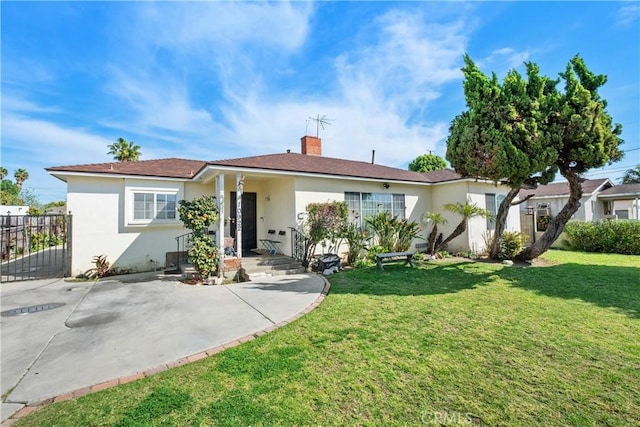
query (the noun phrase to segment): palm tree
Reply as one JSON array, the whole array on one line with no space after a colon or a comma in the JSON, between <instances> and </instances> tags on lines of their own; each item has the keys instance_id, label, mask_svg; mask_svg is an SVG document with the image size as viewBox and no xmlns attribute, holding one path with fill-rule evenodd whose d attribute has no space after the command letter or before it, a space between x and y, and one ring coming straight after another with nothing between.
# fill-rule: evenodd
<instances>
[{"instance_id":1,"label":"palm tree","mask_svg":"<svg viewBox=\"0 0 640 427\"><path fill-rule=\"evenodd\" d=\"M623 184L627 184L640 183L640 164L634 168L627 170L624 175L621 182Z\"/></svg>"},{"instance_id":2,"label":"palm tree","mask_svg":"<svg viewBox=\"0 0 640 427\"><path fill-rule=\"evenodd\" d=\"M438 229L438 225L447 223L446 219L443 215L439 213L425 212L422 217L422 221L425 225L429 223L433 224L433 227L430 233L428 238L429 250L430 255L435 255L435 246L437 237Z\"/></svg>"},{"instance_id":3,"label":"palm tree","mask_svg":"<svg viewBox=\"0 0 640 427\"><path fill-rule=\"evenodd\" d=\"M0 181L4 180L5 177L8 176L8 172L6 168L0 166Z\"/></svg>"},{"instance_id":4,"label":"palm tree","mask_svg":"<svg viewBox=\"0 0 640 427\"><path fill-rule=\"evenodd\" d=\"M491 218L491 212L485 209L478 207L476 204L472 204L468 202L464 203L456 202L458 203L450 203L445 205L444 208L449 211L457 214L461 216L462 220L448 237L435 248L435 252L437 252L452 240L462 234L466 230L468 221L470 218L481 216L487 218Z\"/></svg>"},{"instance_id":5,"label":"palm tree","mask_svg":"<svg viewBox=\"0 0 640 427\"><path fill-rule=\"evenodd\" d=\"M138 161L141 154L140 151L140 146L135 144L133 141L129 142L122 138L118 138L116 142L107 146L109 150L107 154L112 154L115 160L117 160L121 162Z\"/></svg>"},{"instance_id":6,"label":"palm tree","mask_svg":"<svg viewBox=\"0 0 640 427\"><path fill-rule=\"evenodd\" d=\"M29 176L28 172L24 169L19 169L15 171L14 175L19 192L22 188L22 185L24 181L26 181L29 177Z\"/></svg>"}]
</instances>

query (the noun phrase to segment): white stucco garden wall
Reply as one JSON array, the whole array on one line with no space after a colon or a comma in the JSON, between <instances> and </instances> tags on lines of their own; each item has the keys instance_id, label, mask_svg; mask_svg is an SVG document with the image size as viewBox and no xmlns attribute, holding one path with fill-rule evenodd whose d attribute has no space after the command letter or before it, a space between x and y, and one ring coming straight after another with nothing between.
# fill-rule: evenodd
<instances>
[{"instance_id":1,"label":"white stucco garden wall","mask_svg":"<svg viewBox=\"0 0 640 427\"><path fill-rule=\"evenodd\" d=\"M129 213L132 201L127 199L137 190L177 191L178 199L193 194L200 193L204 187L198 188L200 184L186 184L177 180L133 179L89 177L67 177L67 207L73 216L72 225L72 274L77 275L93 267L93 257L100 255L106 255L113 268L119 270L148 271L164 267L167 252L176 251L175 237L188 232L179 220L138 225L131 224Z\"/></svg>"}]
</instances>

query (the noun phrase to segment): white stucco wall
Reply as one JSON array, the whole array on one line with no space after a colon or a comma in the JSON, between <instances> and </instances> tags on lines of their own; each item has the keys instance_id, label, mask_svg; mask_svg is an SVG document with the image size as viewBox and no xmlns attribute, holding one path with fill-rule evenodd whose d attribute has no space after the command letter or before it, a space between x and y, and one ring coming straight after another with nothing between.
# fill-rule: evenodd
<instances>
[{"instance_id":1,"label":"white stucco wall","mask_svg":"<svg viewBox=\"0 0 640 427\"><path fill-rule=\"evenodd\" d=\"M93 267L92 258L104 254L115 269L135 271L146 271L165 267L166 253L176 251L176 237L189 232L177 218L172 221L153 221L147 224L140 224L132 220L133 193L140 191L162 191L175 193L178 200L216 194L215 180L205 184L175 180L89 177L68 176L67 206L73 216L72 231L72 274L78 274ZM384 188L383 182L294 176L273 177L262 175L249 176L244 178L244 191L256 193L257 240L260 248L260 240L267 237L267 230L285 231L285 236L276 235L285 254L291 254L290 227L296 227L299 213L303 213L308 204L314 202L343 201L345 192L405 194L406 218L420 223L425 211L443 212L449 223L439 227L445 238L461 220L457 216L444 210L443 204L470 201L485 208L485 193L506 194L506 190L491 184L466 181L435 185L391 183L389 188ZM486 230L486 220L472 219L466 232L449 244L450 251L483 250L483 234ZM225 179L225 206L222 218L229 218L231 213L230 192L236 191L236 174L226 174ZM519 230L518 207L509 212L508 229ZM224 236L229 236L232 224L226 224ZM429 225L421 234L425 238L431 229Z\"/></svg>"},{"instance_id":2,"label":"white stucco wall","mask_svg":"<svg viewBox=\"0 0 640 427\"><path fill-rule=\"evenodd\" d=\"M345 201L344 192L405 194L405 217L412 221L420 222L423 213L429 209L430 197L429 198L430 189L424 185L416 185L390 182L389 188L384 188L381 182L364 181L345 179L322 179L306 177L298 177L295 181L296 196L295 201L295 214L304 213L308 204L318 202ZM423 230L421 234L426 237L427 233ZM346 251L346 247L341 247L340 251ZM322 248L318 248L316 252L321 252Z\"/></svg>"},{"instance_id":3,"label":"white stucco wall","mask_svg":"<svg viewBox=\"0 0 640 427\"><path fill-rule=\"evenodd\" d=\"M29 214L29 206L7 205L0 205L0 215L21 216L25 216Z\"/></svg>"},{"instance_id":4,"label":"white stucco wall","mask_svg":"<svg viewBox=\"0 0 640 427\"><path fill-rule=\"evenodd\" d=\"M129 221L126 209L130 208L130 201L125 199L131 194L127 189L134 190L149 189L164 190L177 189L180 199L185 192L184 185L181 181L137 180L91 177L68 177L67 186L67 206L72 215L72 274L77 275L93 267L92 259L99 255L106 255L113 268L121 270L146 271L164 267L167 252L176 250L175 237L188 232L179 220L166 223L153 223L145 225L132 225Z\"/></svg>"},{"instance_id":5,"label":"white stucco wall","mask_svg":"<svg viewBox=\"0 0 640 427\"><path fill-rule=\"evenodd\" d=\"M508 192L508 188L490 183L470 181L460 181L433 185L431 196L435 212L441 213L447 220L447 224L441 225L438 228L445 238L454 230L461 220L460 216L444 209L444 205L448 203L463 203L468 201L482 208L487 209L485 194L495 194L496 198L501 195L505 196ZM482 217L477 217L469 220L466 231L448 244L449 252L467 251L469 250L475 253L482 253L485 249L488 236L486 219ZM510 208L505 229L507 231L520 231L520 219L518 206Z\"/></svg>"},{"instance_id":6,"label":"white stucco wall","mask_svg":"<svg viewBox=\"0 0 640 427\"><path fill-rule=\"evenodd\" d=\"M613 204L613 214L619 214L619 211L626 211L628 215L628 219L638 219L637 215L638 211L637 205L638 201L636 200L616 200Z\"/></svg>"},{"instance_id":7,"label":"white stucco wall","mask_svg":"<svg viewBox=\"0 0 640 427\"><path fill-rule=\"evenodd\" d=\"M294 199L294 177L280 177L266 180L263 184L263 194L262 200L264 204L263 216L259 215L258 232L258 239L273 238L267 235L268 229L273 229L278 233L283 230L286 233L284 237L276 233L276 240L281 242L279 246L285 254L291 254L291 232L289 227L296 227L296 215ZM263 246L259 242L259 247Z\"/></svg>"}]
</instances>

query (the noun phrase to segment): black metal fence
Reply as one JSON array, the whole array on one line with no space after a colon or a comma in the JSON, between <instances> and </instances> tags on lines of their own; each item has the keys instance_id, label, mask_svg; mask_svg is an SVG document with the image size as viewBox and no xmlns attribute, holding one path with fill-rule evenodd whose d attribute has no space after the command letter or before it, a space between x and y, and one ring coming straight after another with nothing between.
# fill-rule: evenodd
<instances>
[{"instance_id":1,"label":"black metal fence","mask_svg":"<svg viewBox=\"0 0 640 427\"><path fill-rule=\"evenodd\" d=\"M4 282L61 277L66 277L70 275L71 265L71 215L27 215L23 216L3 215L0 219L0 252L1 256L0 273L0 281Z\"/></svg>"},{"instance_id":2,"label":"black metal fence","mask_svg":"<svg viewBox=\"0 0 640 427\"><path fill-rule=\"evenodd\" d=\"M297 260L301 262L305 260L306 252L306 238L304 234L297 229L293 227L289 227L291 231L291 241L292 257Z\"/></svg>"}]
</instances>

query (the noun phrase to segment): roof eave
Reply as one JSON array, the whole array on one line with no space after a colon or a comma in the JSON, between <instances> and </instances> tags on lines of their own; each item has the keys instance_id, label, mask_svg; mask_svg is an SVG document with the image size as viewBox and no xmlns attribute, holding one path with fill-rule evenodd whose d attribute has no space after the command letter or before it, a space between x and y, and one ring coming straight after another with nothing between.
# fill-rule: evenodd
<instances>
[{"instance_id":1,"label":"roof eave","mask_svg":"<svg viewBox=\"0 0 640 427\"><path fill-rule=\"evenodd\" d=\"M359 176L341 175L317 172L310 172L294 171L278 169L268 169L255 167L241 166L236 166L209 164L202 169L198 174L194 176L194 179L198 179L208 171L226 171L238 173L243 173L268 174L284 176L301 176L317 178L342 179L363 181L390 182L414 185L432 185L427 181L414 181L389 178Z\"/></svg>"},{"instance_id":2,"label":"roof eave","mask_svg":"<svg viewBox=\"0 0 640 427\"><path fill-rule=\"evenodd\" d=\"M93 172L65 171L45 169L49 174L65 182L67 182L66 178L72 176L77 176L101 178L114 178L143 179L153 179L175 181L190 181L193 179L191 178L170 177L151 175L122 174Z\"/></svg>"},{"instance_id":3,"label":"roof eave","mask_svg":"<svg viewBox=\"0 0 640 427\"><path fill-rule=\"evenodd\" d=\"M602 195L602 194L598 195L598 198L605 199L623 199L621 198L629 199L640 198L640 192L637 192L633 193L618 193Z\"/></svg>"}]
</instances>

